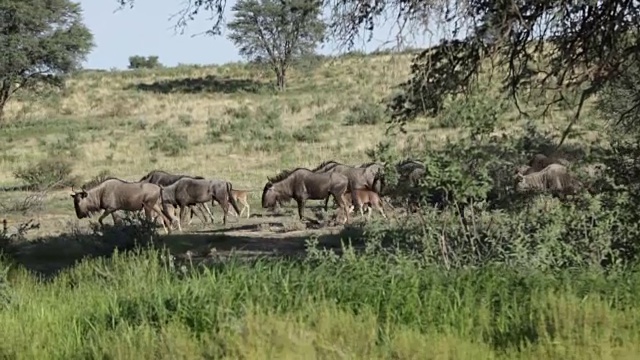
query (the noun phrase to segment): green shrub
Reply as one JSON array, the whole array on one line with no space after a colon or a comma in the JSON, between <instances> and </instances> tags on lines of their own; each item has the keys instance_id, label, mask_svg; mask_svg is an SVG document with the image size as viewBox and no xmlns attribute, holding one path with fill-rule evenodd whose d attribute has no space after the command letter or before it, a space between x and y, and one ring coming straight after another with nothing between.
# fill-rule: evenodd
<instances>
[{"instance_id":1,"label":"green shrub","mask_svg":"<svg viewBox=\"0 0 640 360\"><path fill-rule=\"evenodd\" d=\"M368 100L350 108L348 113L345 118L345 125L349 126L358 125L374 125L382 123L386 120L385 111L383 106L370 100Z\"/></svg>"},{"instance_id":2,"label":"green shrub","mask_svg":"<svg viewBox=\"0 0 640 360\"><path fill-rule=\"evenodd\" d=\"M148 141L150 151L160 151L166 155L171 157L180 155L189 148L189 144L187 136L179 131L168 127L162 127L157 134L151 137Z\"/></svg>"},{"instance_id":3,"label":"green shrub","mask_svg":"<svg viewBox=\"0 0 640 360\"><path fill-rule=\"evenodd\" d=\"M41 190L49 188L59 188L75 184L76 179L72 179L71 175L73 168L73 163L65 158L56 156L43 159L33 164L22 167L14 171L14 176L23 181L31 188Z\"/></svg>"}]
</instances>

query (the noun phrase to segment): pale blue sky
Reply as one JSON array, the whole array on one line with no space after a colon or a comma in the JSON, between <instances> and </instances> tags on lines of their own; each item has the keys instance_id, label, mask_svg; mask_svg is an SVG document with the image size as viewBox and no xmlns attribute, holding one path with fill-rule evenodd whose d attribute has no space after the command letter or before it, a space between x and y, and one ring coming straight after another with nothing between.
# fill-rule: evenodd
<instances>
[{"instance_id":1,"label":"pale blue sky","mask_svg":"<svg viewBox=\"0 0 640 360\"><path fill-rule=\"evenodd\" d=\"M207 15L200 16L191 23L183 35L174 32L175 20L169 20L170 16L180 10L183 0L137 0L133 9L126 8L120 11L114 12L118 7L116 0L79 0L84 12L84 21L94 35L95 47L84 65L85 68L102 69L118 68L123 70L128 64L128 57L132 55L158 55L161 63L167 66L174 66L180 63L187 64L219 64L243 60L231 42L227 40L225 32L220 36L211 36L203 35L191 37L191 35L207 30ZM372 51L390 39L389 31L394 29L390 24L375 31L373 39L367 44L363 39L356 44L355 49L365 51ZM412 46L420 47L429 45L428 36L422 36L411 41ZM319 52L325 54L336 53L335 44L327 43ZM227 0L227 20L231 19L230 10L236 0Z\"/></svg>"}]
</instances>

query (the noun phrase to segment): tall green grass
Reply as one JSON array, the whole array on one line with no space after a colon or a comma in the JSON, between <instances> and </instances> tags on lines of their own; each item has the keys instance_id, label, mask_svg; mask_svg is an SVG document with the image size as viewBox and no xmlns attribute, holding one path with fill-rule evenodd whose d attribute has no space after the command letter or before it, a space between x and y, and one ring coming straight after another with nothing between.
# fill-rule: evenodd
<instances>
[{"instance_id":1,"label":"tall green grass","mask_svg":"<svg viewBox=\"0 0 640 360\"><path fill-rule=\"evenodd\" d=\"M547 359L631 358L640 351L640 275L635 271L607 274L595 270L567 271L550 274L493 268L446 271L406 260L367 256L345 257L335 261L313 262L256 261L251 263L234 261L208 268L193 268L168 262L158 250L147 250L137 253L115 254L113 258L86 261L44 283L18 267L9 271L0 304L0 358L31 359L73 359L77 358L132 359L230 358L251 359L351 358L386 359L502 358Z\"/></svg>"}]
</instances>

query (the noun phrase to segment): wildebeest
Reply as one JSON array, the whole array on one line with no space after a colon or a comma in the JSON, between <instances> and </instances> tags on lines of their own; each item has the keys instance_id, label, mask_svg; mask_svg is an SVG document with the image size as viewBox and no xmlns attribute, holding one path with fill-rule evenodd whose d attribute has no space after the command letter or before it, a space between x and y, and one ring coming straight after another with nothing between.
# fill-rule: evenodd
<instances>
[{"instance_id":1,"label":"wildebeest","mask_svg":"<svg viewBox=\"0 0 640 360\"><path fill-rule=\"evenodd\" d=\"M424 164L420 162L415 160L408 159L401 162L396 165L396 169L400 177L398 183L408 183L408 185L413 186L417 185L419 181L426 173L426 168Z\"/></svg>"},{"instance_id":2,"label":"wildebeest","mask_svg":"<svg viewBox=\"0 0 640 360\"><path fill-rule=\"evenodd\" d=\"M346 200L343 198L349 184L349 179L345 175L335 172L317 173L305 168L297 168L293 170L286 170L272 178L267 178L268 182L265 184L262 195L262 208L271 208L275 205L277 201L286 201L292 198L296 201L300 220L304 219L303 213L306 200L321 200L326 199L331 195L340 208L344 211L345 217L345 222L349 222L349 217Z\"/></svg>"},{"instance_id":3,"label":"wildebeest","mask_svg":"<svg viewBox=\"0 0 640 360\"><path fill-rule=\"evenodd\" d=\"M79 220L88 217L93 213L104 210L98 221L102 226L104 218L118 210L129 211L137 211L144 210L147 219L151 220L151 213L155 211L162 219L165 232L170 233L170 227L173 217L167 210L163 203L161 187L155 184L140 182L129 182L116 178L108 178L88 190L83 188L80 192L75 192L70 196L73 198L75 211Z\"/></svg>"},{"instance_id":4,"label":"wildebeest","mask_svg":"<svg viewBox=\"0 0 640 360\"><path fill-rule=\"evenodd\" d=\"M240 217L245 210L247 210L247 216L245 217L249 218L250 216L250 206L248 201L247 200L248 194L252 191L248 190L239 190L233 189L232 191L232 195L235 200L243 205L243 208L240 213L235 213L236 217Z\"/></svg>"},{"instance_id":5,"label":"wildebeest","mask_svg":"<svg viewBox=\"0 0 640 360\"><path fill-rule=\"evenodd\" d=\"M359 165L358 168L365 168L373 179L372 183L368 186L372 190L376 192L377 194L381 194L383 190L385 184L383 174L385 164L376 162L370 162Z\"/></svg>"},{"instance_id":6,"label":"wildebeest","mask_svg":"<svg viewBox=\"0 0 640 360\"><path fill-rule=\"evenodd\" d=\"M548 166L552 164L558 164L566 167L569 166L569 162L562 158L555 156L549 157L540 153L538 153L533 156L529 162L527 167L521 166L523 167L518 168L517 173L521 173L522 175L526 175L534 173L542 170Z\"/></svg>"},{"instance_id":7,"label":"wildebeest","mask_svg":"<svg viewBox=\"0 0 640 360\"><path fill-rule=\"evenodd\" d=\"M336 172L345 175L348 180L348 186L347 191L351 191L354 189L367 189L374 190L374 187L380 182L376 182L377 177L380 169L376 166L369 166L372 164L365 164L367 167L355 167L343 164L331 160L322 163L317 167L311 171L315 173L327 173ZM328 208L329 197L327 195L324 208L326 212Z\"/></svg>"},{"instance_id":8,"label":"wildebeest","mask_svg":"<svg viewBox=\"0 0 640 360\"><path fill-rule=\"evenodd\" d=\"M223 224L226 225L227 215L230 203L238 214L240 211L232 194L232 184L227 181L215 179L196 179L185 177L168 186L162 188L163 200L164 202L180 208L180 215L178 221L179 230L182 231L181 224L186 208L201 203L205 203L209 201L217 201L221 206L223 210Z\"/></svg>"},{"instance_id":9,"label":"wildebeest","mask_svg":"<svg viewBox=\"0 0 640 360\"><path fill-rule=\"evenodd\" d=\"M584 188L582 183L570 174L566 167L562 165L554 163L537 172L530 173L526 175L517 173L514 178L516 192L543 192L548 191L555 197L564 197L569 194L573 195Z\"/></svg>"},{"instance_id":10,"label":"wildebeest","mask_svg":"<svg viewBox=\"0 0 640 360\"><path fill-rule=\"evenodd\" d=\"M399 196L402 198L406 198L408 207L411 209L415 209L421 197L418 186L421 180L426 174L426 165L416 160L408 159L396 164L396 170L399 175L396 188L392 192L392 197Z\"/></svg>"},{"instance_id":11,"label":"wildebeest","mask_svg":"<svg viewBox=\"0 0 640 360\"><path fill-rule=\"evenodd\" d=\"M361 216L364 216L363 212L365 205L367 212L367 218L370 218L371 214L371 209L372 207L379 211L386 220L387 216L384 212L382 204L382 200L379 195L375 192L367 189L359 189L351 192L347 192L345 195L346 200L353 205L350 207L349 212L353 211L355 209L359 210Z\"/></svg>"},{"instance_id":12,"label":"wildebeest","mask_svg":"<svg viewBox=\"0 0 640 360\"><path fill-rule=\"evenodd\" d=\"M156 184L165 187L170 185L183 178L189 178L201 180L205 178L201 176L193 176L181 174L171 174L165 171L159 170L153 170L140 179L140 182L147 182ZM190 216L189 225L191 221L196 208L200 211L202 221L206 223L207 219L205 212L208 214L212 222L214 221L212 212L211 211L206 203L199 203L193 206L189 206ZM177 209L174 209L174 214L175 212Z\"/></svg>"}]
</instances>

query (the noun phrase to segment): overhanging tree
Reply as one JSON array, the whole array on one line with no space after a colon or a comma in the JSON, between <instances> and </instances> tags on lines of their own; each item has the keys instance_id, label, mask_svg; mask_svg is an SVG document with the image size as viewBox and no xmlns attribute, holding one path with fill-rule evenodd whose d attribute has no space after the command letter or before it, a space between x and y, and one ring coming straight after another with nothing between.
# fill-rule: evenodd
<instances>
[{"instance_id":1,"label":"overhanging tree","mask_svg":"<svg viewBox=\"0 0 640 360\"><path fill-rule=\"evenodd\" d=\"M560 140L561 145L579 116L583 103L607 84L623 76L629 68L637 65L640 58L640 40L638 36L640 24L640 2L635 0L404 0L325 0L323 4L331 10L331 28L336 39L350 45L361 32L371 32L385 19L394 19L403 28L422 29L439 27L448 31L454 40L443 40L438 46L424 51L413 60L411 78L404 86L406 97L395 99L396 120L401 123L420 113L439 111L446 96L462 92L476 80L482 64L488 59L495 60L494 65L506 70L502 85L515 101L525 92L553 90L555 94L550 103L562 102L567 91L579 90L579 105L574 117ZM221 27L226 0L187 0L187 5L181 10L177 25L182 26L202 12L207 12L218 20L212 26L213 32ZM539 53L544 53L547 63L542 67L534 60ZM637 100L630 106L634 109L640 107L640 96L634 96ZM133 4L133 0L116 0L121 4Z\"/></svg>"},{"instance_id":2,"label":"overhanging tree","mask_svg":"<svg viewBox=\"0 0 640 360\"><path fill-rule=\"evenodd\" d=\"M0 5L0 123L3 119L4 108L11 96L22 89L34 88L39 85L51 85L59 87L63 85L63 76L78 68L93 46L93 36L87 27L82 23L82 15L80 5L67 0L3 0Z\"/></svg>"},{"instance_id":3,"label":"overhanging tree","mask_svg":"<svg viewBox=\"0 0 640 360\"><path fill-rule=\"evenodd\" d=\"M324 34L325 26L320 17L321 13L321 2L314 0L238 0L232 9L234 13L234 19L227 25L230 31L229 38L239 49L239 53L250 60L261 59L266 59L276 76L278 89L284 90L286 85L286 76L287 70L293 60L313 53L318 43L322 41Z\"/></svg>"}]
</instances>

